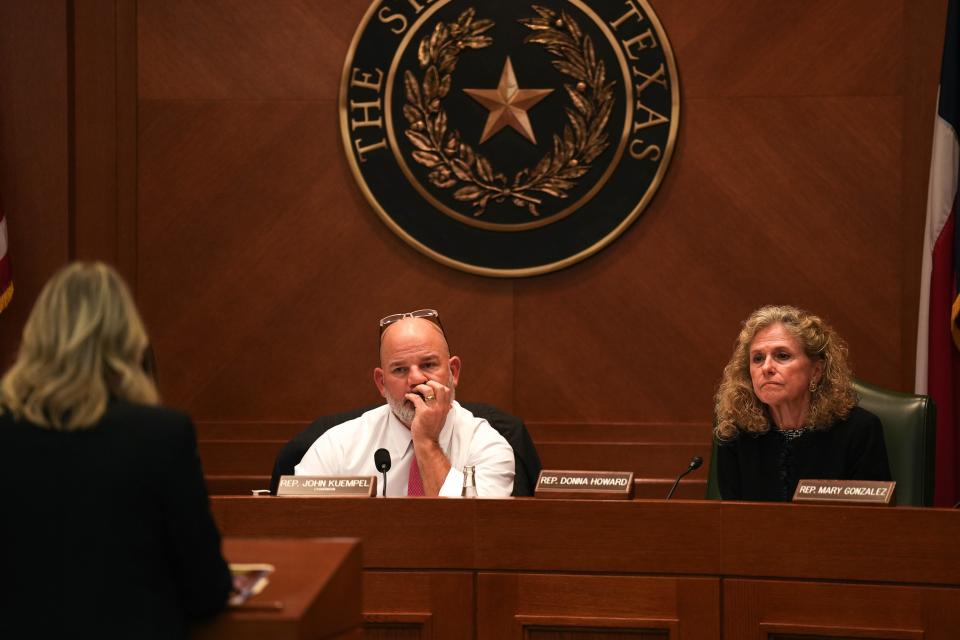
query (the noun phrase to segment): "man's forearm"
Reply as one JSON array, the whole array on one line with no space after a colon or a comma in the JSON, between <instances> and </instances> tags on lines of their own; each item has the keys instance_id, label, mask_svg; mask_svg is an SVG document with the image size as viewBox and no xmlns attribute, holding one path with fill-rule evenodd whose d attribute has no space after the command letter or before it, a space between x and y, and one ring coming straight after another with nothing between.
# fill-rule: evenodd
<instances>
[{"instance_id":1,"label":"man's forearm","mask_svg":"<svg viewBox=\"0 0 960 640\"><path fill-rule=\"evenodd\" d=\"M416 455L416 461L419 466L425 496L437 497L451 468L450 462L436 441L429 440L419 443L414 439L414 447Z\"/></svg>"}]
</instances>

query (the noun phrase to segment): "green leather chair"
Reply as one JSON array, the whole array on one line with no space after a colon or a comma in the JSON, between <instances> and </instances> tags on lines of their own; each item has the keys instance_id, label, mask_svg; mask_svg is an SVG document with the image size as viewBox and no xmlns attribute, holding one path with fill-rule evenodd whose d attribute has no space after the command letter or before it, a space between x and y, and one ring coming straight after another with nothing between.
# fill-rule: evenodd
<instances>
[{"instance_id":1,"label":"green leather chair","mask_svg":"<svg viewBox=\"0 0 960 640\"><path fill-rule=\"evenodd\" d=\"M895 494L897 504L904 506L929 506L933 505L936 407L929 396L900 393L888 390L857 380L854 387L860 399L859 405L878 416L883 424L885 441L892 477L897 482ZM720 499L715 462L716 445L714 441L708 478L707 499Z\"/></svg>"}]
</instances>

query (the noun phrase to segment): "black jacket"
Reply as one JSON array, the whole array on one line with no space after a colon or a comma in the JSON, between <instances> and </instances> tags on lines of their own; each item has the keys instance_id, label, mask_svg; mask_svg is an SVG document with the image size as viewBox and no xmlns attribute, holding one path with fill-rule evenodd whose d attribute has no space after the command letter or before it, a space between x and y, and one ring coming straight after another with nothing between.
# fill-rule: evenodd
<instances>
[{"instance_id":1,"label":"black jacket","mask_svg":"<svg viewBox=\"0 0 960 640\"><path fill-rule=\"evenodd\" d=\"M726 500L770 501L790 501L800 479L891 480L881 422L877 416L859 407L854 407L847 418L836 423L826 430L808 430L791 441L775 428L759 436L741 432L737 438L728 442L721 442L717 449L717 467L719 486L722 498Z\"/></svg>"},{"instance_id":2,"label":"black jacket","mask_svg":"<svg viewBox=\"0 0 960 640\"><path fill-rule=\"evenodd\" d=\"M115 403L94 428L64 433L13 420L9 413L0 414L0 486L3 490L3 520L0 536L0 638L185 638L187 621L208 616L223 608L232 583L220 549L220 537L211 514L192 423L187 415L164 408Z\"/></svg>"}]
</instances>

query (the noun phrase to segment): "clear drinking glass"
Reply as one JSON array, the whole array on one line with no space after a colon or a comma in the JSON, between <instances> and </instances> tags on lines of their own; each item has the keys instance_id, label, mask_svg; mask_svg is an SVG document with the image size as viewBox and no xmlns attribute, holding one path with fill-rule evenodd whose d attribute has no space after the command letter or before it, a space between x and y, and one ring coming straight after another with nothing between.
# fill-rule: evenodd
<instances>
[{"instance_id":1,"label":"clear drinking glass","mask_svg":"<svg viewBox=\"0 0 960 640\"><path fill-rule=\"evenodd\" d=\"M463 469L464 478L461 497L477 497L477 493L475 481L475 466L465 466Z\"/></svg>"}]
</instances>

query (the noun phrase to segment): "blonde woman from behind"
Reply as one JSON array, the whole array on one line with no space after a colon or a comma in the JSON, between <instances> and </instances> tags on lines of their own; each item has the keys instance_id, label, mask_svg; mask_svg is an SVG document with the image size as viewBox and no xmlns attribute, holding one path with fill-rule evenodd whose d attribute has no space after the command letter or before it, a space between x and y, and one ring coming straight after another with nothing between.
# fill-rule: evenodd
<instances>
[{"instance_id":1,"label":"blonde woman from behind","mask_svg":"<svg viewBox=\"0 0 960 640\"><path fill-rule=\"evenodd\" d=\"M149 345L147 334L126 285L114 270L101 262L71 264L55 274L43 289L27 321L16 361L0 381L0 484L4 489L5 526L0 527L0 553L4 555L5 577L0 583L0 637L61 638L186 638L189 621L210 616L223 608L232 585L230 575L220 551L220 537L211 515L192 423L187 415L160 406L156 385L144 367Z\"/></svg>"}]
</instances>

